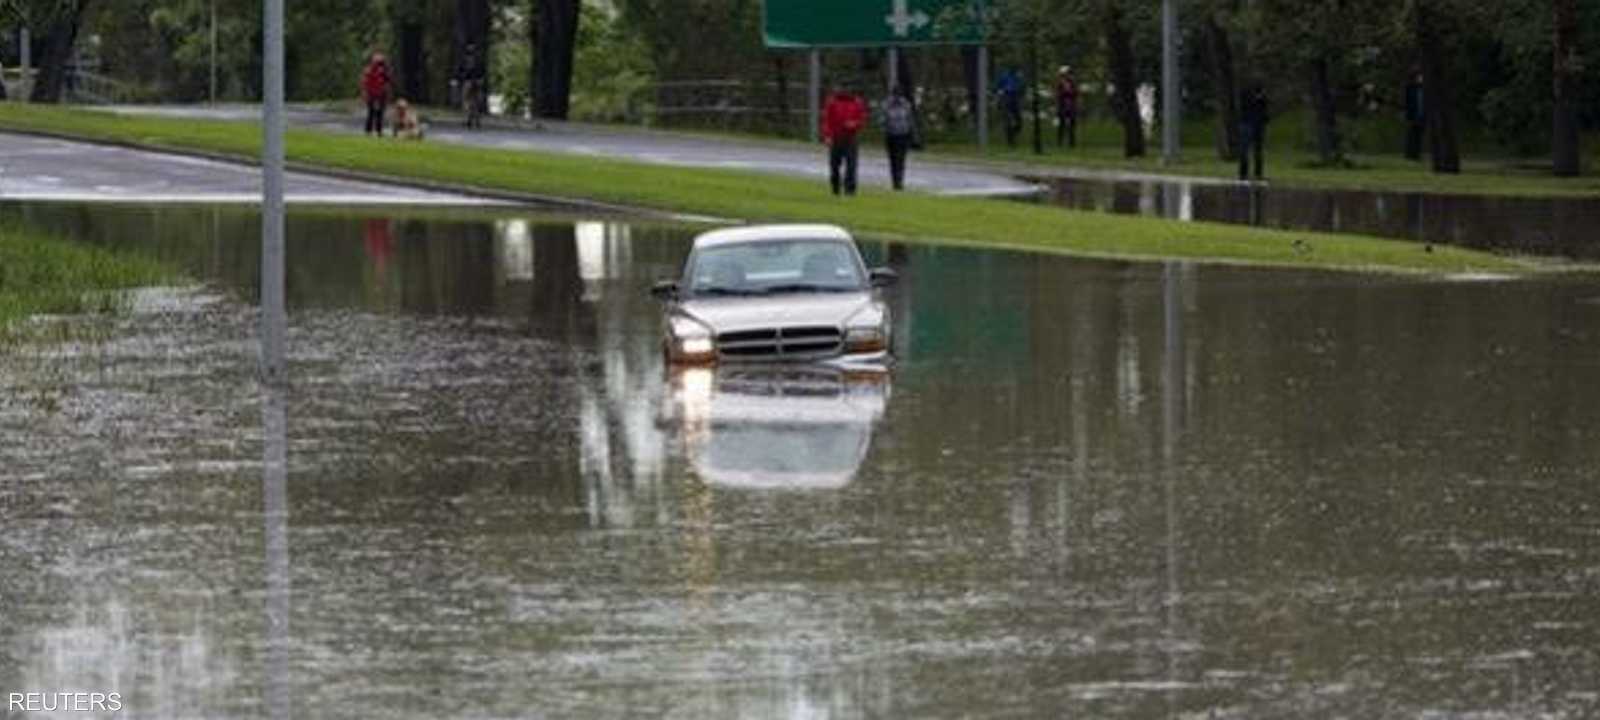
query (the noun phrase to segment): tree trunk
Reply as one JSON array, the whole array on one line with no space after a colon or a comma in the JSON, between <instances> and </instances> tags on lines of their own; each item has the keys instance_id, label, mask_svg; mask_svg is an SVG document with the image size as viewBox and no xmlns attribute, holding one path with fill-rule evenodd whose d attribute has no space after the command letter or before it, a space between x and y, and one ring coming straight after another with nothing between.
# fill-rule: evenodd
<instances>
[{"instance_id":1,"label":"tree trunk","mask_svg":"<svg viewBox=\"0 0 1600 720\"><path fill-rule=\"evenodd\" d=\"M90 0L79 0L69 8L60 8L43 41L42 59L30 98L33 103L56 103L60 101L63 87L67 78L67 64L71 59L82 18Z\"/></svg>"},{"instance_id":2,"label":"tree trunk","mask_svg":"<svg viewBox=\"0 0 1600 720\"><path fill-rule=\"evenodd\" d=\"M566 119L569 115L571 87L576 37L582 0L539 0L535 62L535 86L534 99L536 116L550 119Z\"/></svg>"},{"instance_id":3,"label":"tree trunk","mask_svg":"<svg viewBox=\"0 0 1600 720\"><path fill-rule=\"evenodd\" d=\"M987 99L979 97L979 47L972 45L962 45L961 50L963 75L967 96L967 109L976 127L979 105Z\"/></svg>"},{"instance_id":4,"label":"tree trunk","mask_svg":"<svg viewBox=\"0 0 1600 720\"><path fill-rule=\"evenodd\" d=\"M908 100L915 106L917 102L915 89L917 85L914 66L910 58L912 48L901 48L897 55L897 82L906 92Z\"/></svg>"},{"instance_id":5,"label":"tree trunk","mask_svg":"<svg viewBox=\"0 0 1600 720\"><path fill-rule=\"evenodd\" d=\"M1214 83L1216 110L1215 146L1219 159L1230 162L1237 159L1236 136L1238 124L1238 110L1237 106L1238 90L1230 39L1226 30L1213 13L1206 17L1207 58L1210 62Z\"/></svg>"},{"instance_id":6,"label":"tree trunk","mask_svg":"<svg viewBox=\"0 0 1600 720\"><path fill-rule=\"evenodd\" d=\"M401 22L398 29L399 56L398 71L402 95L415 105L429 104L430 98L428 90L425 33L425 25L419 20L408 19Z\"/></svg>"},{"instance_id":7,"label":"tree trunk","mask_svg":"<svg viewBox=\"0 0 1600 720\"><path fill-rule=\"evenodd\" d=\"M1554 174L1561 177L1574 177L1581 173L1578 113L1578 84L1577 71L1581 61L1577 44L1578 24L1576 0L1553 0L1554 23L1553 110L1553 128L1552 145Z\"/></svg>"},{"instance_id":8,"label":"tree trunk","mask_svg":"<svg viewBox=\"0 0 1600 720\"><path fill-rule=\"evenodd\" d=\"M7 100L8 96L7 89L4 81L3 74L0 74L0 100Z\"/></svg>"},{"instance_id":9,"label":"tree trunk","mask_svg":"<svg viewBox=\"0 0 1600 720\"><path fill-rule=\"evenodd\" d=\"M1327 166L1339 164L1343 158L1337 123L1336 101L1333 93L1328 59L1324 56L1319 56L1308 62L1307 68L1310 85L1310 93L1315 119L1315 137L1320 163Z\"/></svg>"},{"instance_id":10,"label":"tree trunk","mask_svg":"<svg viewBox=\"0 0 1600 720\"><path fill-rule=\"evenodd\" d=\"M1130 158L1145 156L1145 141L1136 92L1137 88L1136 67L1129 34L1124 26L1121 8L1113 1L1105 4L1103 8L1103 21L1109 55L1111 80L1114 88L1112 100L1113 110L1123 126L1125 156Z\"/></svg>"},{"instance_id":11,"label":"tree trunk","mask_svg":"<svg viewBox=\"0 0 1600 720\"><path fill-rule=\"evenodd\" d=\"M469 43L477 46L476 53L485 70L483 81L478 93L479 112L487 113L489 96L492 91L491 82L492 74L489 70L491 66L491 13L488 0L457 0L452 47L452 66L451 77L456 77L455 69L461 67Z\"/></svg>"},{"instance_id":12,"label":"tree trunk","mask_svg":"<svg viewBox=\"0 0 1600 720\"><path fill-rule=\"evenodd\" d=\"M777 111L776 126L780 132L786 135L791 123L787 66L784 53L775 53L773 57L776 85L776 105Z\"/></svg>"},{"instance_id":13,"label":"tree trunk","mask_svg":"<svg viewBox=\"0 0 1600 720\"><path fill-rule=\"evenodd\" d=\"M1040 99L1040 95L1038 91L1040 75L1038 32L1036 28L1030 35L1029 56L1029 75L1026 90L1031 100L1031 109L1033 124L1033 150L1036 155L1043 155L1042 124L1043 120Z\"/></svg>"},{"instance_id":14,"label":"tree trunk","mask_svg":"<svg viewBox=\"0 0 1600 720\"><path fill-rule=\"evenodd\" d=\"M1425 115L1430 143L1433 172L1444 174L1458 174L1460 170L1459 146L1454 119L1452 81L1446 68L1435 18L1428 0L1419 0L1416 5L1417 41L1423 60L1423 96L1426 100Z\"/></svg>"}]
</instances>

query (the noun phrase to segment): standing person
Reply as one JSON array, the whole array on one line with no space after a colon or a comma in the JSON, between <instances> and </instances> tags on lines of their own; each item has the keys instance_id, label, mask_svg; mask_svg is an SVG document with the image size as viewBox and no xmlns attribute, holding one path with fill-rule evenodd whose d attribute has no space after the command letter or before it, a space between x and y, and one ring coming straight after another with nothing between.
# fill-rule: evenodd
<instances>
[{"instance_id":1,"label":"standing person","mask_svg":"<svg viewBox=\"0 0 1600 720\"><path fill-rule=\"evenodd\" d=\"M1056 91L1058 130L1058 147L1063 146L1063 141L1071 147L1076 147L1076 123L1078 112L1078 87L1071 67L1064 65L1059 68Z\"/></svg>"},{"instance_id":2,"label":"standing person","mask_svg":"<svg viewBox=\"0 0 1600 720\"><path fill-rule=\"evenodd\" d=\"M365 129L366 134L382 136L384 117L390 89L390 73L386 57L382 52L374 51L370 56L361 78L361 93L367 109Z\"/></svg>"},{"instance_id":3,"label":"standing person","mask_svg":"<svg viewBox=\"0 0 1600 720\"><path fill-rule=\"evenodd\" d=\"M1426 108L1423 77L1421 69L1414 66L1405 87L1405 118L1407 126L1405 157L1410 160L1420 161L1422 156L1422 147L1426 129Z\"/></svg>"},{"instance_id":4,"label":"standing person","mask_svg":"<svg viewBox=\"0 0 1600 720\"><path fill-rule=\"evenodd\" d=\"M903 190L907 155L915 143L916 127L915 110L908 96L907 89L903 86L896 86L893 92L884 105L884 129L891 174L892 185L895 190Z\"/></svg>"},{"instance_id":5,"label":"standing person","mask_svg":"<svg viewBox=\"0 0 1600 720\"><path fill-rule=\"evenodd\" d=\"M466 125L469 129L481 127L482 96L486 72L484 61L476 43L468 42L460 59L454 81L459 83L462 105L466 119Z\"/></svg>"},{"instance_id":6,"label":"standing person","mask_svg":"<svg viewBox=\"0 0 1600 720\"><path fill-rule=\"evenodd\" d=\"M1015 147L1017 137L1022 129L1022 105L1023 79L1015 67L1005 70L996 83L996 94L999 98L1004 116L1005 130L1008 146Z\"/></svg>"},{"instance_id":7,"label":"standing person","mask_svg":"<svg viewBox=\"0 0 1600 720\"><path fill-rule=\"evenodd\" d=\"M1263 86L1259 83L1254 83L1247 86L1240 99L1239 142L1239 177L1241 181L1249 179L1250 161L1253 152L1255 177L1258 181L1263 178L1265 131L1269 121L1268 100Z\"/></svg>"},{"instance_id":8,"label":"standing person","mask_svg":"<svg viewBox=\"0 0 1600 720\"><path fill-rule=\"evenodd\" d=\"M842 85L836 85L823 109L821 133L823 141L829 149L830 184L834 195L854 195L856 191L859 152L858 145L858 135L867 123L867 107L863 99Z\"/></svg>"}]
</instances>

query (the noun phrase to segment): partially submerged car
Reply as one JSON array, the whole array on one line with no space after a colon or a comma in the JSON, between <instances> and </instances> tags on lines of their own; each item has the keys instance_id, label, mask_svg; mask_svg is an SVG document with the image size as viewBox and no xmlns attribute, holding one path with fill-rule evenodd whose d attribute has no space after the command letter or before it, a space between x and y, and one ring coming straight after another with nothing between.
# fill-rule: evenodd
<instances>
[{"instance_id":1,"label":"partially submerged car","mask_svg":"<svg viewBox=\"0 0 1600 720\"><path fill-rule=\"evenodd\" d=\"M853 238L843 229L826 225L765 225L715 230L697 237L679 280L657 283L652 293L666 301L664 351L669 364L708 364L732 362L822 363L843 366L871 367L885 365L890 357L891 317L876 289L894 282L896 274L886 269L867 270Z\"/></svg>"}]
</instances>

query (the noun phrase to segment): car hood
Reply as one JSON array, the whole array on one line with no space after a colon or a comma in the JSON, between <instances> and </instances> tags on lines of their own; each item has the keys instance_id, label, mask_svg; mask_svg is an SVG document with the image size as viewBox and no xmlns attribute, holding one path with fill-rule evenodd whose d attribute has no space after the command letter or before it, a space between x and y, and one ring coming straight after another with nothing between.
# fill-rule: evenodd
<instances>
[{"instance_id":1,"label":"car hood","mask_svg":"<svg viewBox=\"0 0 1600 720\"><path fill-rule=\"evenodd\" d=\"M747 297L724 297L692 299L681 303L678 308L680 312L704 323L717 333L760 328L805 325L825 325L842 326L851 316L872 304L873 298L869 291L838 293L800 293Z\"/></svg>"}]
</instances>

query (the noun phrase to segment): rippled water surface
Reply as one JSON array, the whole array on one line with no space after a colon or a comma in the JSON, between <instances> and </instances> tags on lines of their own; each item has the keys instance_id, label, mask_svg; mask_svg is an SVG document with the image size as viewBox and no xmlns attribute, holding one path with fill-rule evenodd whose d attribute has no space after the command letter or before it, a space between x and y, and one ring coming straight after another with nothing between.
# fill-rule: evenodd
<instances>
[{"instance_id":1,"label":"rippled water surface","mask_svg":"<svg viewBox=\"0 0 1600 720\"><path fill-rule=\"evenodd\" d=\"M358 210L293 215L289 225L292 387L267 393L253 381L256 218L236 210L1 206L0 214L164 258L207 281L203 287L143 292L123 317L35 320L0 355L0 692L120 691L126 717L1290 717L1592 717L1600 713L1600 287L1579 279L1471 282L1082 262L1048 257L865 243L872 260L896 267L897 369L885 379L817 372L663 372L650 281L674 271L694 229L502 215L404 216Z\"/></svg>"}]
</instances>

